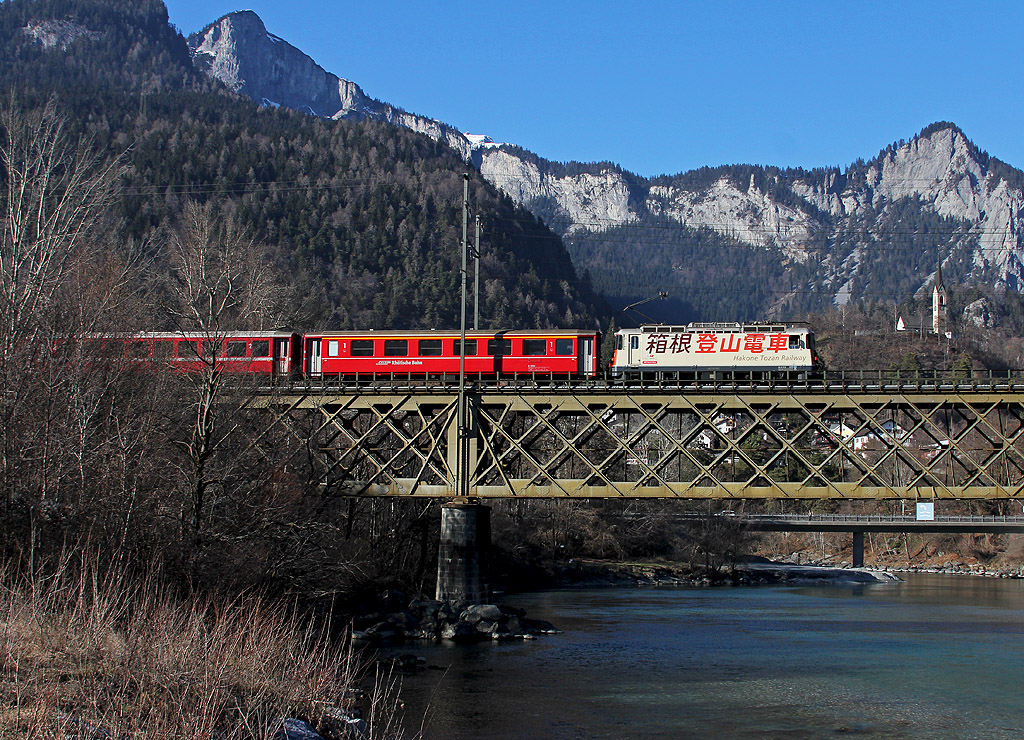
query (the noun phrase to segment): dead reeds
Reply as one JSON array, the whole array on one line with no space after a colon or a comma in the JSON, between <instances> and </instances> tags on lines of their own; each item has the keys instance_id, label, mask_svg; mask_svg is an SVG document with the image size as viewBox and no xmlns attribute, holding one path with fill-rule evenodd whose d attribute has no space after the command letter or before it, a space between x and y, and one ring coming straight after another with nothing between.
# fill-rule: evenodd
<instances>
[{"instance_id":1,"label":"dead reeds","mask_svg":"<svg viewBox=\"0 0 1024 740\"><path fill-rule=\"evenodd\" d=\"M352 707L357 667L351 651L332 642L322 631L305 626L282 606L256 597L177 599L153 577L134 578L87 563L66 561L54 568L25 575L8 568L0 570L0 738L88 737L178 739L272 737L284 717L301 718L328 735L342 736L344 718ZM363 704L370 720L369 738L398 737L393 684L378 680Z\"/></svg>"}]
</instances>

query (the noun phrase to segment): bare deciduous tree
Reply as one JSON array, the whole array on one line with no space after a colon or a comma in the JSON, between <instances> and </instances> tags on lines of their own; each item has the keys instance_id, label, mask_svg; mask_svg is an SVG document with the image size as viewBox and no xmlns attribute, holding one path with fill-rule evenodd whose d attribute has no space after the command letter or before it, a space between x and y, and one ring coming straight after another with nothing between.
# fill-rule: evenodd
<instances>
[{"instance_id":1,"label":"bare deciduous tree","mask_svg":"<svg viewBox=\"0 0 1024 740\"><path fill-rule=\"evenodd\" d=\"M171 290L176 302L169 307L172 318L180 330L197 332L214 337L231 330L260 330L272 328L280 322L283 313L282 288L274 278L266 251L229 215L218 218L211 203L203 205L191 201L186 204L181 221L170 242L171 276Z\"/></svg>"},{"instance_id":2,"label":"bare deciduous tree","mask_svg":"<svg viewBox=\"0 0 1024 740\"><path fill-rule=\"evenodd\" d=\"M86 140L69 136L65 120L52 100L39 109L26 110L13 97L0 111L0 363L0 382L4 391L0 405L0 484L4 488L5 543L9 543L12 505L16 496L24 501L32 528L36 512L60 506L59 490L70 471L85 469L74 441L87 439L104 389L94 387L97 373L87 383L81 369L53 357L56 349L66 354L75 343L66 340L90 329L125 292L132 261L112 257L110 234L114 231L103 227L123 168L119 158L104 162Z\"/></svg>"},{"instance_id":3,"label":"bare deciduous tree","mask_svg":"<svg viewBox=\"0 0 1024 740\"><path fill-rule=\"evenodd\" d=\"M3 168L2 217L0 236L0 317L3 335L1 360L5 371L14 353L37 340L57 309L76 269L98 257L108 243L96 230L115 196L115 188L122 166L118 158L104 164L85 140L72 141L66 131L66 123L52 100L40 110L25 111L14 100L0 112L3 139L0 145L0 164Z\"/></svg>"},{"instance_id":4,"label":"bare deciduous tree","mask_svg":"<svg viewBox=\"0 0 1024 740\"><path fill-rule=\"evenodd\" d=\"M190 513L181 523L191 534L191 559L194 564L201 555L211 531L206 520L210 509L243 488L248 494L259 485L257 467L238 454L222 454L234 437L243 448L245 419L240 410L247 398L224 393L223 351L228 331L255 331L279 325L283 311L283 291L273 277L266 250L244 231L230 214L218 216L212 204L188 203L168 246L170 263L168 312L179 331L198 335L203 345L197 359L202 371L191 375L190 418L177 440L185 455L180 466L181 478L188 490ZM193 565L192 576L199 577Z\"/></svg>"}]
</instances>

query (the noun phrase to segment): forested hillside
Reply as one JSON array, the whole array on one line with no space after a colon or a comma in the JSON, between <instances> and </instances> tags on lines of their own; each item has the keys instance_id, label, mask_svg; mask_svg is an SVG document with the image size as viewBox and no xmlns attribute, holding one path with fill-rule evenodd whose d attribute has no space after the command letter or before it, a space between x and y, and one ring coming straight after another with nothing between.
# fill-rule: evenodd
<instances>
[{"instance_id":1,"label":"forested hillside","mask_svg":"<svg viewBox=\"0 0 1024 740\"><path fill-rule=\"evenodd\" d=\"M273 248L281 277L296 295L294 322L334 328L456 326L463 162L447 148L417 134L384 124L323 121L282 109L260 108L193 71L184 39L168 25L166 10L159 0L11 0L0 5L0 91L30 108L53 96L74 134L86 133L105 156L123 155L128 167L116 209L124 239L148 243L154 271L162 269L161 241L187 201L209 202L221 213L230 214L260 242ZM531 326L593 326L604 311L586 283L579 280L558 237L475 175L471 183L473 210L483 218L482 319L486 326L509 328Z\"/></svg>"},{"instance_id":2,"label":"forested hillside","mask_svg":"<svg viewBox=\"0 0 1024 740\"><path fill-rule=\"evenodd\" d=\"M708 230L682 228L658 217L646 216L634 225L612 227L600 232L576 232L563 238L575 262L586 267L596 290L618 308L651 297L662 291L669 292L668 299L646 304L641 312L657 321L671 323L712 320L727 321L746 321L764 319L767 307L779 296L793 293L792 281L777 251L753 248ZM620 320L625 324L634 323L641 318L628 312Z\"/></svg>"}]
</instances>

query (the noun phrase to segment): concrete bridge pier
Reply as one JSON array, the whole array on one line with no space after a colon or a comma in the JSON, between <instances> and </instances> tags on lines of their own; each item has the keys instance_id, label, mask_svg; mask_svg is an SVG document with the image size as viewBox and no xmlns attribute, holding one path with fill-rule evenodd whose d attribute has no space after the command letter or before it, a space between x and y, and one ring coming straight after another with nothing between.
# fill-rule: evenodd
<instances>
[{"instance_id":1,"label":"concrete bridge pier","mask_svg":"<svg viewBox=\"0 0 1024 740\"><path fill-rule=\"evenodd\" d=\"M487 575L487 569L491 538L490 519L490 509L476 502L464 501L452 501L444 504L441 509L441 526L436 593L435 598L444 601L468 601L476 603L486 603L490 597L490 585Z\"/></svg>"},{"instance_id":2,"label":"concrete bridge pier","mask_svg":"<svg viewBox=\"0 0 1024 740\"><path fill-rule=\"evenodd\" d=\"M864 530L853 530L853 541L852 564L854 568L861 568L864 564Z\"/></svg>"}]
</instances>

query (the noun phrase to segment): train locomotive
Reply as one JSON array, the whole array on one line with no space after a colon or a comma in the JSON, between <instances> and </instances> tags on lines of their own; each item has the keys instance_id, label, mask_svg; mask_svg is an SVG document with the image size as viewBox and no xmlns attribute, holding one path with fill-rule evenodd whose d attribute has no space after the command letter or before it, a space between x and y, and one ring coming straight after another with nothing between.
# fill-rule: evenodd
<instances>
[{"instance_id":1,"label":"train locomotive","mask_svg":"<svg viewBox=\"0 0 1024 740\"><path fill-rule=\"evenodd\" d=\"M812 331L807 325L776 323L693 323L686 325L652 325L620 330L615 334L615 353L610 369L612 377L636 377L654 373L669 374L692 379L729 377L758 379L805 377L819 366Z\"/></svg>"}]
</instances>

